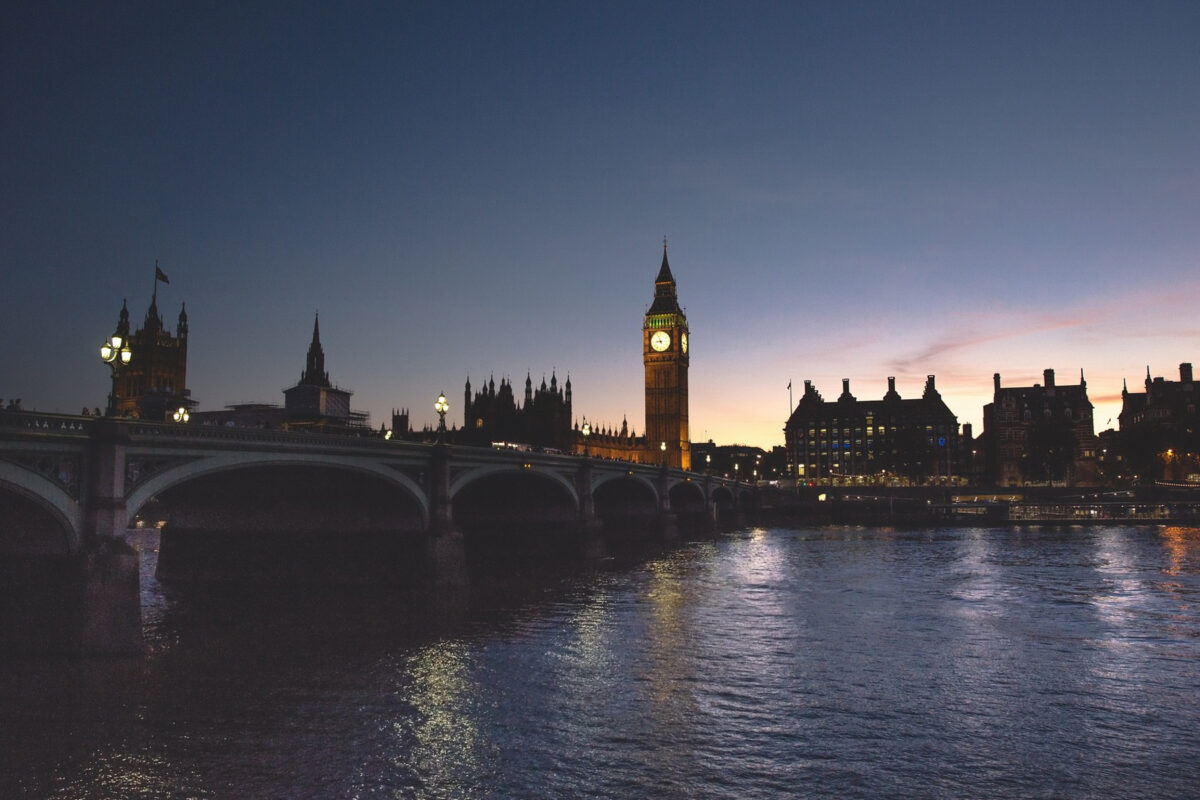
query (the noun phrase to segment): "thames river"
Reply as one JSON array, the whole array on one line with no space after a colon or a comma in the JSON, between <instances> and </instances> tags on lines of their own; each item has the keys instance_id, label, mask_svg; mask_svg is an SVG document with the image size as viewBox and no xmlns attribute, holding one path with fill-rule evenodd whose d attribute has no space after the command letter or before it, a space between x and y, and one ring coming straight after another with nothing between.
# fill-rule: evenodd
<instances>
[{"instance_id":1,"label":"thames river","mask_svg":"<svg viewBox=\"0 0 1200 800\"><path fill-rule=\"evenodd\" d=\"M153 581L153 546L143 552L143 612L149 652L144 659L0 663L0 797L81 798L1192 798L1200 796L1200 529L1167 527L1073 527L911 530L839 527L746 529L583 572L546 577L523 591L480 589L467 598L410 599L313 591L290 597L175 596Z\"/></svg>"}]
</instances>

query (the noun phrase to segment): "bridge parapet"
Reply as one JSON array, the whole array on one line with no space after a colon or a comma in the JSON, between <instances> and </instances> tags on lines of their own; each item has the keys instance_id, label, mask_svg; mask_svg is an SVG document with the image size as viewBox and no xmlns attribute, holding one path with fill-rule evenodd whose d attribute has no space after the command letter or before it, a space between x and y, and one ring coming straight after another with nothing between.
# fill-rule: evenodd
<instances>
[{"instance_id":1,"label":"bridge parapet","mask_svg":"<svg viewBox=\"0 0 1200 800\"><path fill-rule=\"evenodd\" d=\"M331 445L369 449L394 449L398 447L416 447L429 449L432 445L420 443L388 441L373 435L332 434L285 430L205 425L160 423L132 421L127 423L131 439L135 441L195 441L248 443L286 443L290 444Z\"/></svg>"},{"instance_id":2,"label":"bridge parapet","mask_svg":"<svg viewBox=\"0 0 1200 800\"><path fill-rule=\"evenodd\" d=\"M40 436L64 436L76 438L87 438L90 434L91 428L98 418L91 417L33 412L0 410L0 436L26 436L32 434Z\"/></svg>"}]
</instances>

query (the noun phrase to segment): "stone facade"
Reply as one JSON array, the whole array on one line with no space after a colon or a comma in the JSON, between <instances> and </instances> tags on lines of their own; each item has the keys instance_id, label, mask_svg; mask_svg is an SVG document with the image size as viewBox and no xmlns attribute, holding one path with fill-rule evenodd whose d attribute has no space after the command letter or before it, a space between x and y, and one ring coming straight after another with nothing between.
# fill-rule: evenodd
<instances>
[{"instance_id":1,"label":"stone facade","mask_svg":"<svg viewBox=\"0 0 1200 800\"><path fill-rule=\"evenodd\" d=\"M662 262L656 279L654 300L644 317L643 330L643 358L645 373L645 451L643 458L646 463L664 463L674 468L691 469L688 411L688 371L690 359L688 321L677 299L676 284L669 266L664 242Z\"/></svg>"},{"instance_id":2,"label":"stone facade","mask_svg":"<svg viewBox=\"0 0 1200 800\"><path fill-rule=\"evenodd\" d=\"M1179 368L1179 381L1171 381L1159 376L1152 379L1148 368L1143 392L1130 392L1123 387L1119 439L1121 455L1133 478L1193 482L1200 480L1200 421L1197 417L1197 388L1194 382L1192 363L1182 363Z\"/></svg>"},{"instance_id":3,"label":"stone facade","mask_svg":"<svg viewBox=\"0 0 1200 800\"><path fill-rule=\"evenodd\" d=\"M1093 407L1087 396L1087 385L1082 373L1078 385L1061 385L1056 383L1054 369L1045 369L1044 383L1023 387L1002 387L999 373L994 374L994 399L984 409L984 441L987 461L986 480L997 486L1050 483L1085 486L1095 485L1098 479L1096 456L1097 442L1093 425Z\"/></svg>"},{"instance_id":4,"label":"stone facade","mask_svg":"<svg viewBox=\"0 0 1200 800\"><path fill-rule=\"evenodd\" d=\"M784 429L788 458L798 481L812 485L914 485L957 482L962 479L960 438L957 420L936 389L934 376L929 375L921 398L905 400L896 391L894 378L888 378L888 391L881 400L861 401L850 393L849 380L843 380L843 391L836 401L825 401L811 381L805 381L803 394Z\"/></svg>"}]
</instances>

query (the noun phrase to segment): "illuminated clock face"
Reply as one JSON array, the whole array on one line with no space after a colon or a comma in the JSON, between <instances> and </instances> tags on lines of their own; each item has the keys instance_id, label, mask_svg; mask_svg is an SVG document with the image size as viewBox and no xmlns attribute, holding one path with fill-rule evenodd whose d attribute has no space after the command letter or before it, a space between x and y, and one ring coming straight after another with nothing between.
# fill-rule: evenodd
<instances>
[{"instance_id":1,"label":"illuminated clock face","mask_svg":"<svg viewBox=\"0 0 1200 800\"><path fill-rule=\"evenodd\" d=\"M657 331L652 336L650 340L651 347L656 351L663 352L670 346L671 340L670 335L665 331Z\"/></svg>"},{"instance_id":2,"label":"illuminated clock face","mask_svg":"<svg viewBox=\"0 0 1200 800\"><path fill-rule=\"evenodd\" d=\"M685 332L681 334L680 343L682 352L686 354L688 351L688 334Z\"/></svg>"}]
</instances>

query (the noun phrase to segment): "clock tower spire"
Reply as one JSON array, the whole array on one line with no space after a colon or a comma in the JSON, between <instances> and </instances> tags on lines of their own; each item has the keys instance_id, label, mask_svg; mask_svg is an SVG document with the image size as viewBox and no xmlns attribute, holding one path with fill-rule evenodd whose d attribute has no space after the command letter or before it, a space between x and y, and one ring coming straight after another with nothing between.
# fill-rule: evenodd
<instances>
[{"instance_id":1,"label":"clock tower spire","mask_svg":"<svg viewBox=\"0 0 1200 800\"><path fill-rule=\"evenodd\" d=\"M688 324L684 313L678 302L675 281L668 262L666 241L664 237L662 262L656 279L654 300L645 315L643 327L643 358L645 371L646 463L662 463L677 468L690 469L690 444L688 424L688 377L689 355Z\"/></svg>"}]
</instances>

